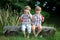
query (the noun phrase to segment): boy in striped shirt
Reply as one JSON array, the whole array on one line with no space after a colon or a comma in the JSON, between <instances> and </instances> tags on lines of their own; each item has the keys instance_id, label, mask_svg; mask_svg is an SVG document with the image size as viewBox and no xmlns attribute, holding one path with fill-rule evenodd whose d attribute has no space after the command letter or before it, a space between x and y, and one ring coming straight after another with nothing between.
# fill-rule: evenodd
<instances>
[{"instance_id":1,"label":"boy in striped shirt","mask_svg":"<svg viewBox=\"0 0 60 40\"><path fill-rule=\"evenodd\" d=\"M35 12L37 12L33 15L32 20L32 29L35 37L39 36L37 35L42 31L42 27L41 24L44 20L44 17L42 17L41 12L41 7L37 6L36 5ZM35 30L37 28L38 29L36 34Z\"/></svg>"},{"instance_id":2,"label":"boy in striped shirt","mask_svg":"<svg viewBox=\"0 0 60 40\"><path fill-rule=\"evenodd\" d=\"M22 27L21 27L24 35L26 38L26 34L25 30L27 29L28 33L28 37L27 35L28 39L31 32L31 22L32 16L30 12L30 9L32 9L28 6L26 6L24 10L24 14L22 14L21 19L22 23Z\"/></svg>"}]
</instances>

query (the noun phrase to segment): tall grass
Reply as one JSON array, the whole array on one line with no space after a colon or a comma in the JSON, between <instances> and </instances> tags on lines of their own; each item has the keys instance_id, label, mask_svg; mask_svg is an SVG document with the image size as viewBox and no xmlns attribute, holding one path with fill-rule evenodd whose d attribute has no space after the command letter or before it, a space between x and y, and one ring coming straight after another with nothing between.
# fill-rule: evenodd
<instances>
[{"instance_id":1,"label":"tall grass","mask_svg":"<svg viewBox=\"0 0 60 40\"><path fill-rule=\"evenodd\" d=\"M11 10L11 13L8 9L7 11L3 9L2 11L0 8L0 24L2 27L5 26L15 26L19 25L20 21L19 20L18 12L13 13Z\"/></svg>"}]
</instances>

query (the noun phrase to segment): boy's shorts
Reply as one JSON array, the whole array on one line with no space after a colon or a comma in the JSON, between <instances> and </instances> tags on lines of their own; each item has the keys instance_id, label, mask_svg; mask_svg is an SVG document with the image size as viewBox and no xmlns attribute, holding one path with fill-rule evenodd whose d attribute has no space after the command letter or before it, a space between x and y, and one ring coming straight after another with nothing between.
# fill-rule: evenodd
<instances>
[{"instance_id":1,"label":"boy's shorts","mask_svg":"<svg viewBox=\"0 0 60 40\"><path fill-rule=\"evenodd\" d=\"M28 33L31 33L31 24L22 24L22 31L25 31L27 28Z\"/></svg>"},{"instance_id":2,"label":"boy's shorts","mask_svg":"<svg viewBox=\"0 0 60 40\"><path fill-rule=\"evenodd\" d=\"M31 24L35 25L37 28L37 26L43 24L40 22L35 22Z\"/></svg>"}]
</instances>

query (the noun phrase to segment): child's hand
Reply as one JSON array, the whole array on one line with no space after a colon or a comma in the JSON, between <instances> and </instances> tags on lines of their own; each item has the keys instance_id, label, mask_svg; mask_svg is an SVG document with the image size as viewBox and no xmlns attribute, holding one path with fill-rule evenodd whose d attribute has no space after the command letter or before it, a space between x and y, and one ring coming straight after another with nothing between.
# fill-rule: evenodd
<instances>
[{"instance_id":1,"label":"child's hand","mask_svg":"<svg viewBox=\"0 0 60 40\"><path fill-rule=\"evenodd\" d=\"M29 18L33 19L32 18L32 16L30 12L29 13Z\"/></svg>"},{"instance_id":2,"label":"child's hand","mask_svg":"<svg viewBox=\"0 0 60 40\"><path fill-rule=\"evenodd\" d=\"M44 16L42 16L42 22L44 22Z\"/></svg>"},{"instance_id":3,"label":"child's hand","mask_svg":"<svg viewBox=\"0 0 60 40\"><path fill-rule=\"evenodd\" d=\"M22 23L24 21L24 17L22 17L21 19Z\"/></svg>"},{"instance_id":4,"label":"child's hand","mask_svg":"<svg viewBox=\"0 0 60 40\"><path fill-rule=\"evenodd\" d=\"M32 22L35 22L37 20L36 17L32 17Z\"/></svg>"}]
</instances>

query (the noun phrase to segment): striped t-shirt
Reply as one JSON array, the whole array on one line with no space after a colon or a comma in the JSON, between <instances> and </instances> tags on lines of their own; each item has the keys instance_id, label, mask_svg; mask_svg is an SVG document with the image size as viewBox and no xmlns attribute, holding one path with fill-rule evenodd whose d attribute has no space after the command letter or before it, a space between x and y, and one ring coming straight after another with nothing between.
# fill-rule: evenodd
<instances>
[{"instance_id":1,"label":"striped t-shirt","mask_svg":"<svg viewBox=\"0 0 60 40\"><path fill-rule=\"evenodd\" d=\"M32 24L38 25L41 24L42 20L42 15L41 14L37 15L39 14L35 14L34 13L33 18L35 18L35 20Z\"/></svg>"},{"instance_id":2,"label":"striped t-shirt","mask_svg":"<svg viewBox=\"0 0 60 40\"><path fill-rule=\"evenodd\" d=\"M21 19L23 16L24 20L22 23L23 24L31 24L31 18L28 16L33 16L30 14L22 14Z\"/></svg>"}]
</instances>

